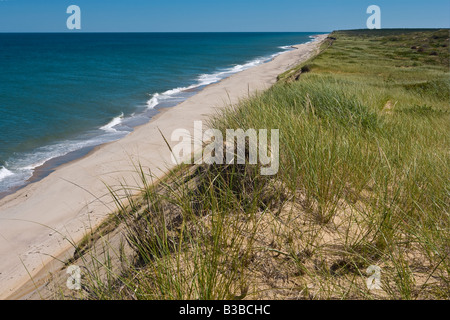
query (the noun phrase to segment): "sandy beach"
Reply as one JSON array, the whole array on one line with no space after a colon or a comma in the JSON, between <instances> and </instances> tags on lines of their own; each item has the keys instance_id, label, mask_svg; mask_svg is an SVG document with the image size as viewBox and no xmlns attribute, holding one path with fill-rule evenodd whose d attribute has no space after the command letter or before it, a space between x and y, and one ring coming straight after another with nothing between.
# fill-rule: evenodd
<instances>
[{"instance_id":1,"label":"sandy beach","mask_svg":"<svg viewBox=\"0 0 450 320\"><path fill-rule=\"evenodd\" d=\"M17 291L39 273L51 271L51 262L57 257L64 259L70 256L72 244L77 242L91 229L99 225L116 208L106 186L119 187L121 183L132 186L138 184L135 165L139 163L157 179L163 177L168 168L173 167L170 152L161 134L170 139L171 133L176 129L183 128L193 132L194 121L205 120L219 109L228 104L237 102L250 94L267 89L275 83L278 75L316 54L318 48L327 35L319 35L315 42L295 46L295 50L286 52L276 57L270 62L254 67L231 76L215 84L209 85L200 92L178 105L165 110L152 119L150 123L140 126L123 139L100 146L82 158L63 165L41 180L31 184L0 200L0 299L17 298Z\"/></svg>"}]
</instances>

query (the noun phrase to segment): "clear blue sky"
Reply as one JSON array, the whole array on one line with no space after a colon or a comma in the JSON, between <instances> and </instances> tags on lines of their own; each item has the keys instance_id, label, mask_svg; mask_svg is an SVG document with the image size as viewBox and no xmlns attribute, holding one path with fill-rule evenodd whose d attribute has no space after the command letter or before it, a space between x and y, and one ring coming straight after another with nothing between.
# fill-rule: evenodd
<instances>
[{"instance_id":1,"label":"clear blue sky","mask_svg":"<svg viewBox=\"0 0 450 320\"><path fill-rule=\"evenodd\" d=\"M83 32L165 32L182 31L189 32L206 31L210 32L223 31L330 31L338 29L347 29L366 28L367 15L366 10L369 5L374 4L380 6L382 11L382 28L399 28L450 27L450 0L428 0L424 1L410 0L338 0L309 1L295 0L127 0L10 0L0 0L0 32L71 32L66 27L66 21L69 16L66 12L68 6L74 4L81 8L81 24Z\"/></svg>"}]
</instances>

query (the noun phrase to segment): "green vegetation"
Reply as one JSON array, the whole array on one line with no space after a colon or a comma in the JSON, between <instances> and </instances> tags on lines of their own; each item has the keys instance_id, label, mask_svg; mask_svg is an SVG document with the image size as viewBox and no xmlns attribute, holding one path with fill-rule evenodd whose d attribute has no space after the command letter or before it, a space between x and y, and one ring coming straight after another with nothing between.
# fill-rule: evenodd
<instances>
[{"instance_id":1,"label":"green vegetation","mask_svg":"<svg viewBox=\"0 0 450 320\"><path fill-rule=\"evenodd\" d=\"M114 195L119 209L117 215L125 232L130 255L120 258L120 267L111 268L110 255L85 257L88 271L83 278L84 291L75 296L90 299L285 299L449 299L450 243L450 99L448 30L412 30L358 31L333 32L327 40L318 56L280 76L277 84L267 91L230 107L210 121L213 128L255 128L280 129L280 171L276 177L263 177L256 166L244 165L180 166L162 182L152 186L149 175L140 170L143 185L141 197ZM381 267L381 290L367 290L367 269L371 264ZM120 254L126 251L121 243Z\"/></svg>"}]
</instances>

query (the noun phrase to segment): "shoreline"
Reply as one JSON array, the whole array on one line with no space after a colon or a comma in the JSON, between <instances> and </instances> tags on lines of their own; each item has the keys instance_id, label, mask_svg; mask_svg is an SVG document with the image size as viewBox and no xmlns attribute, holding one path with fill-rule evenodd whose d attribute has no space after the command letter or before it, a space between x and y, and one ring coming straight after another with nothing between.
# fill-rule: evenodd
<instances>
[{"instance_id":1,"label":"shoreline","mask_svg":"<svg viewBox=\"0 0 450 320\"><path fill-rule=\"evenodd\" d=\"M41 179L28 185L12 194L0 199L0 233L2 237L0 241L0 281L0 298L17 297L17 293L31 280L29 274L34 277L49 265L55 256L60 257L70 254L71 245L67 240L77 243L88 231L96 228L115 208L105 186L120 187L120 182L135 186L135 174L133 164L139 162L158 179L163 177L167 171L168 166L175 167L170 162L170 154L164 141L159 133L159 128L167 138L173 130L179 128L186 128L192 132L194 121L206 119L225 104L234 103L249 93L265 90L275 83L278 75L312 56L327 34L317 36L316 41L294 46L297 50L286 51L276 56L270 61L242 71L207 86L188 99L173 107L163 108L147 123L136 127L133 132L119 140L96 146L82 157L61 165Z\"/></svg>"},{"instance_id":2,"label":"shoreline","mask_svg":"<svg viewBox=\"0 0 450 320\"><path fill-rule=\"evenodd\" d=\"M90 155L100 149L105 145L116 142L126 137L125 136L116 140L104 142L98 145L83 147L77 150L69 152L64 155L49 159L42 164L33 169L33 173L31 177L26 180L23 185L16 186L7 191L0 192L0 201L6 197L14 194L24 188L45 178L57 170L65 166L80 160ZM161 108L152 109L156 112L146 123L135 126L132 132L138 128L146 125L157 118L161 114L173 107L159 107ZM197 92L197 93L204 89L203 88ZM1 212L0 214L0 220L1 218Z\"/></svg>"},{"instance_id":3,"label":"shoreline","mask_svg":"<svg viewBox=\"0 0 450 320\"><path fill-rule=\"evenodd\" d=\"M225 73L230 73L223 78L212 82L203 84L201 82L189 84L184 87L174 88L162 93L157 92L149 95L153 97L147 101L147 105L154 99L159 96L165 96L169 92L176 91L175 96L180 93L190 94L181 99L181 101L168 103L157 99L155 103L152 107L137 113L137 117L143 117L147 120L141 121L137 121L140 123L128 125L133 129L125 135L115 139L104 141L98 144L83 147L69 152L65 154L53 157L46 160L32 169L31 176L25 180L20 184L11 187L7 190L0 191L0 200L15 193L31 184L41 180L62 166L87 156L94 150L106 144L117 141L122 139L141 126L149 123L163 110L171 108L187 100L193 95L197 94L209 86L217 83L233 75L243 71L248 70L248 67L240 71L232 72L230 67L221 71L214 72L207 74L210 75ZM296 49L295 45L286 45L278 48L285 50L264 57L260 58L256 58L247 62L237 65L243 67L256 61L261 61L254 66L258 66L269 62L278 56L282 54ZM304 44L310 43L315 41L318 35L311 35L309 41ZM134 115L121 118L130 121L136 116ZM107 127L117 119L117 117L101 128ZM122 119L118 124L123 123Z\"/></svg>"}]
</instances>

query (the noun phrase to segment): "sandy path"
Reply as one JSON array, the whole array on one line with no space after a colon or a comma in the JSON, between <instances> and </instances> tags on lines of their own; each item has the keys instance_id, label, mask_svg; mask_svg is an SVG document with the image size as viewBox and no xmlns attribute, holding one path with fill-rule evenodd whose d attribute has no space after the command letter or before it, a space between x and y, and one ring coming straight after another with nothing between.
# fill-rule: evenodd
<instances>
[{"instance_id":1,"label":"sandy path","mask_svg":"<svg viewBox=\"0 0 450 320\"><path fill-rule=\"evenodd\" d=\"M64 237L79 241L90 227L95 227L115 208L104 184L115 186L124 181L128 185L136 185L134 163L140 163L157 177L162 177L167 168L172 166L170 159L170 153L158 129L169 139L173 130L183 128L193 131L194 121L205 119L226 103L236 103L239 99L257 91L265 90L275 83L278 75L312 56L326 35L321 35L316 42L296 46L297 50L289 51L278 56L272 61L241 72L208 87L184 102L162 113L149 123L140 127L121 140L103 145L84 158L74 161L59 168L47 177L20 190L0 200L0 299L5 299L30 280L29 272L33 277L54 258L51 256L59 256L70 249L71 245Z\"/></svg>"}]
</instances>

